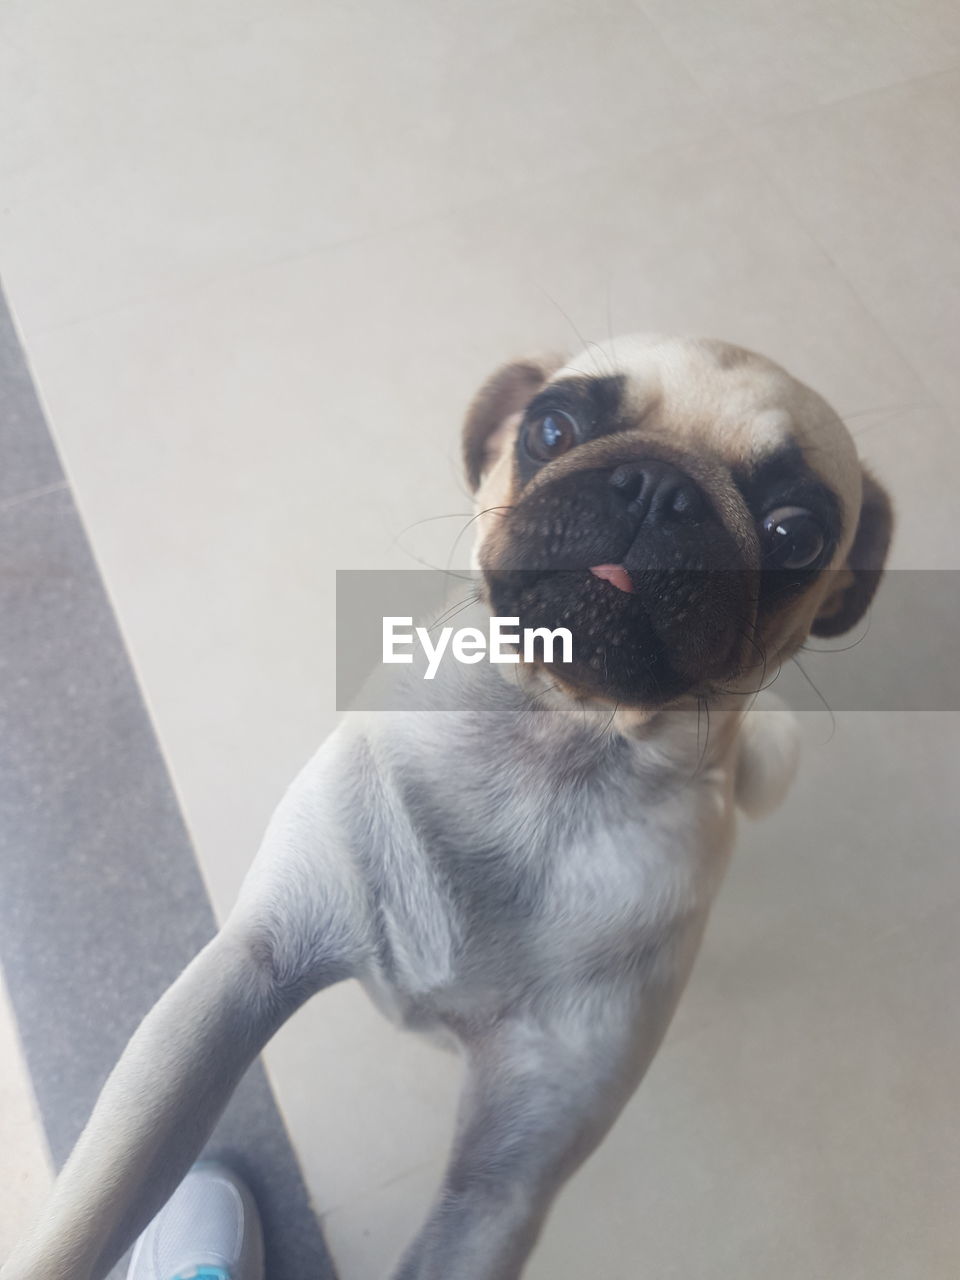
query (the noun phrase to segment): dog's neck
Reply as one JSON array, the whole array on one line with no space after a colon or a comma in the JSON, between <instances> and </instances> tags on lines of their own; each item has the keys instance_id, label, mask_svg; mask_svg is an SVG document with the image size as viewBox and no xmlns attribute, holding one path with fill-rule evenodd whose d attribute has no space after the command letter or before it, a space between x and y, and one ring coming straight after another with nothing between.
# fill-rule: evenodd
<instances>
[{"instance_id":1,"label":"dog's neck","mask_svg":"<svg viewBox=\"0 0 960 1280\"><path fill-rule=\"evenodd\" d=\"M554 736L560 733L586 733L600 740L619 737L633 743L658 771L673 769L679 774L712 768L727 757L737 736L745 708L744 699L733 696L694 700L666 708L631 707L603 699L580 698L559 686L542 669L528 670L518 683L528 697L529 705L545 721L544 732Z\"/></svg>"},{"instance_id":2,"label":"dog's neck","mask_svg":"<svg viewBox=\"0 0 960 1280\"><path fill-rule=\"evenodd\" d=\"M729 761L749 698L728 696L657 710L627 707L601 699L577 698L542 668L480 664L473 666L449 665L430 683L414 676L402 682L402 694L394 706L410 713L414 723L423 722L415 737L443 752L452 739L467 734L478 749L476 759L491 759L499 769L509 757L535 753L556 759L558 769L621 768L649 779L652 790L672 782L682 785Z\"/></svg>"}]
</instances>

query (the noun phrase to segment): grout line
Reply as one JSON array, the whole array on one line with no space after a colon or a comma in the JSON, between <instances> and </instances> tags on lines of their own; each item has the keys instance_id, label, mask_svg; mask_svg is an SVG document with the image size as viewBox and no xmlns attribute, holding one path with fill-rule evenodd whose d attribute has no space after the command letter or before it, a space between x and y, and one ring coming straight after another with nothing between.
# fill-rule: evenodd
<instances>
[{"instance_id":1,"label":"grout line","mask_svg":"<svg viewBox=\"0 0 960 1280\"><path fill-rule=\"evenodd\" d=\"M264 272L399 235L404 235L449 219L472 216L485 210L502 207L504 197L527 197L556 185L574 180L578 181L608 172L621 173L633 166L640 166L648 159L705 145L723 138L734 138L736 132L725 119L719 123L711 119L687 137L631 151L627 162L609 160L539 177L532 181L520 179L496 195L462 201L414 214L393 224L294 249L289 252L211 271L203 279L196 279L168 291L155 290L116 302L102 309L34 326L29 333L31 341L55 335L130 311L152 306L161 308L211 289Z\"/></svg>"},{"instance_id":2,"label":"grout line","mask_svg":"<svg viewBox=\"0 0 960 1280\"><path fill-rule=\"evenodd\" d=\"M848 93L840 93L809 105L785 109L740 113L734 107L734 101L726 95L716 95L688 64L679 46L679 42L668 33L650 10L646 0L630 0L631 4L647 19L656 30L662 44L671 57L681 64L699 90L711 100L712 104L732 129L748 130L787 121L818 111L828 109L874 95L924 82L942 76L956 75L960 68L960 57L953 58L947 65Z\"/></svg>"},{"instance_id":3,"label":"grout line","mask_svg":"<svg viewBox=\"0 0 960 1280\"><path fill-rule=\"evenodd\" d=\"M413 1165L405 1167L382 1182L366 1186L345 1200L339 1201L320 1211L318 1215L322 1226L329 1217L335 1216L352 1207L360 1201L367 1200L372 1196L414 1175L438 1164L441 1171L447 1154L447 1145L440 1144L434 1156L420 1161Z\"/></svg>"},{"instance_id":4,"label":"grout line","mask_svg":"<svg viewBox=\"0 0 960 1280\"><path fill-rule=\"evenodd\" d=\"M0 500L0 513L8 511L22 504L50 494L68 490L69 486L66 478L62 480L46 484L5 499Z\"/></svg>"},{"instance_id":5,"label":"grout line","mask_svg":"<svg viewBox=\"0 0 960 1280\"><path fill-rule=\"evenodd\" d=\"M773 194L786 205L797 225L845 287L862 314L879 332L899 359L905 371L915 381L918 400L939 405L938 395L932 390L909 354L889 329L885 321L864 296L859 285L834 252L821 238L819 233L792 195L775 164L771 160L767 147L757 129L744 130L743 153ZM861 93L843 101L848 102L867 95ZM881 92L872 90L866 93Z\"/></svg>"}]
</instances>

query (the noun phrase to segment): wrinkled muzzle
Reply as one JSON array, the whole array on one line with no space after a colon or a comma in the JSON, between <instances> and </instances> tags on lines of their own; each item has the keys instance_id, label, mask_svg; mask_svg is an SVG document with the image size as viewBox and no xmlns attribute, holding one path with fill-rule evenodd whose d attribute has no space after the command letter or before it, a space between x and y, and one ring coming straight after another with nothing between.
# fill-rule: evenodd
<instances>
[{"instance_id":1,"label":"wrinkled muzzle","mask_svg":"<svg viewBox=\"0 0 960 1280\"><path fill-rule=\"evenodd\" d=\"M519 618L521 628L568 629L572 637L572 662L553 662L550 673L577 692L634 705L660 705L688 693L708 691L737 677L753 650L760 567L721 517L715 497L678 467L656 458L565 474L536 487L507 511L480 553L489 602L496 615Z\"/></svg>"}]
</instances>

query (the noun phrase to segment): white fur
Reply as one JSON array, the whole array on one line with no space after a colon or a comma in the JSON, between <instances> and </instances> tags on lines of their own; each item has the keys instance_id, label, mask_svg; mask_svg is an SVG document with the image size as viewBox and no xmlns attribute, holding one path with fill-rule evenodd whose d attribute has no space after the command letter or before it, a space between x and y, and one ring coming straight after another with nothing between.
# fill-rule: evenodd
<instances>
[{"instance_id":1,"label":"white fur","mask_svg":"<svg viewBox=\"0 0 960 1280\"><path fill-rule=\"evenodd\" d=\"M736 802L750 818L765 817L781 805L795 777L800 758L800 736L796 715L770 697L766 705L760 705L745 716L740 733L735 785Z\"/></svg>"}]
</instances>

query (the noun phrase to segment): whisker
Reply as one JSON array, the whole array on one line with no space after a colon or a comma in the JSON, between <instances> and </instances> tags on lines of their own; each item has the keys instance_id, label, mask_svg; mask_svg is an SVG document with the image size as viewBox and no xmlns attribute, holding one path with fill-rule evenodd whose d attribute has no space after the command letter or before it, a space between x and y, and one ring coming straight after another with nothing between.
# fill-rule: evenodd
<instances>
[{"instance_id":1,"label":"whisker","mask_svg":"<svg viewBox=\"0 0 960 1280\"><path fill-rule=\"evenodd\" d=\"M447 519L464 519L469 517L473 513L469 512L459 512L455 513L447 513L429 516L423 518L410 523L398 532L393 539L393 544L397 545L402 537L411 530L427 523L431 523Z\"/></svg>"},{"instance_id":2,"label":"whisker","mask_svg":"<svg viewBox=\"0 0 960 1280\"><path fill-rule=\"evenodd\" d=\"M586 348L592 355L597 372L602 376L604 373L604 367L598 361L603 360L606 367L606 372L611 374L615 372L615 367L608 353L603 350L602 346L592 340L587 342Z\"/></svg>"},{"instance_id":3,"label":"whisker","mask_svg":"<svg viewBox=\"0 0 960 1280\"><path fill-rule=\"evenodd\" d=\"M827 743L834 737L837 729L837 723L835 715L822 693L806 671L798 659L794 656L791 660L796 666L807 683L815 692L831 718L831 731L830 735L826 740Z\"/></svg>"},{"instance_id":4,"label":"whisker","mask_svg":"<svg viewBox=\"0 0 960 1280\"><path fill-rule=\"evenodd\" d=\"M441 574L446 577L465 582L472 581L471 575L464 573L459 573L453 570L439 566L428 561L417 555L406 548L401 547L402 552L422 567Z\"/></svg>"},{"instance_id":5,"label":"whisker","mask_svg":"<svg viewBox=\"0 0 960 1280\"><path fill-rule=\"evenodd\" d=\"M447 565L448 571L455 555L460 541L464 534L474 522L483 516L492 513L512 510L512 505L508 505L490 507L477 512L470 517L459 531L455 539L448 558Z\"/></svg>"},{"instance_id":6,"label":"whisker","mask_svg":"<svg viewBox=\"0 0 960 1280\"><path fill-rule=\"evenodd\" d=\"M404 554L417 563L424 567L453 578L464 581L471 581L470 575L460 574L450 569L449 562L446 568L428 562L404 545L400 540L411 530L425 524L447 519L462 519L468 514L460 512L431 516L413 522L402 529L393 537L391 545L399 548Z\"/></svg>"},{"instance_id":7,"label":"whisker","mask_svg":"<svg viewBox=\"0 0 960 1280\"><path fill-rule=\"evenodd\" d=\"M569 314L560 306L559 302L540 285L534 285L541 293L556 309L569 326L583 350L590 358L598 375L602 376L615 371L607 355L597 343L586 339L573 321ZM598 361L597 353L606 361L607 367L603 367Z\"/></svg>"},{"instance_id":8,"label":"whisker","mask_svg":"<svg viewBox=\"0 0 960 1280\"><path fill-rule=\"evenodd\" d=\"M607 335L613 357L613 363L616 364L615 336L614 334L612 316L612 301L611 297L612 283L611 271L608 271L606 281L605 306L607 330Z\"/></svg>"},{"instance_id":9,"label":"whisker","mask_svg":"<svg viewBox=\"0 0 960 1280\"><path fill-rule=\"evenodd\" d=\"M692 785L700 774L707 756L709 746L711 725L709 703L706 697L697 695L697 741L698 749L700 744L701 706L706 718L706 732L703 747L699 751L697 762L692 772L683 785L687 787Z\"/></svg>"},{"instance_id":10,"label":"whisker","mask_svg":"<svg viewBox=\"0 0 960 1280\"><path fill-rule=\"evenodd\" d=\"M840 653L847 652L856 647L864 641L869 633L871 625L871 616L868 614L864 631L854 642L848 645L837 647L829 647L819 648L804 644L799 647L805 652L816 653Z\"/></svg>"},{"instance_id":11,"label":"whisker","mask_svg":"<svg viewBox=\"0 0 960 1280\"><path fill-rule=\"evenodd\" d=\"M614 721L616 715L621 705L619 699L615 705L612 713L607 721L599 732L599 738L602 740L610 729Z\"/></svg>"},{"instance_id":12,"label":"whisker","mask_svg":"<svg viewBox=\"0 0 960 1280\"><path fill-rule=\"evenodd\" d=\"M532 706L542 698L553 692L561 691L561 686L555 682L549 684L546 688L541 690L536 694L528 698L528 707ZM518 686L519 684L519 671L515 673Z\"/></svg>"},{"instance_id":13,"label":"whisker","mask_svg":"<svg viewBox=\"0 0 960 1280\"><path fill-rule=\"evenodd\" d=\"M771 679L767 680L768 663L766 653L762 646L758 646L762 661L761 679L757 687L753 689L734 689L722 683L718 683L714 688L715 692L729 696L750 697L754 703L761 693L770 688L779 678L782 673L783 666L782 661L778 660L777 670ZM742 639L750 640L750 636L743 634Z\"/></svg>"},{"instance_id":14,"label":"whisker","mask_svg":"<svg viewBox=\"0 0 960 1280\"><path fill-rule=\"evenodd\" d=\"M436 620L427 628L428 634L443 626L452 618L479 601L479 593L475 591L468 595L465 599L450 607Z\"/></svg>"},{"instance_id":15,"label":"whisker","mask_svg":"<svg viewBox=\"0 0 960 1280\"><path fill-rule=\"evenodd\" d=\"M887 420L869 424L856 431L849 432L854 439L860 439L863 435L881 428L886 428L894 424L897 414L923 408L921 403L906 403L865 409L841 416L842 421L848 426L851 420L871 415L879 415L886 416Z\"/></svg>"}]
</instances>

